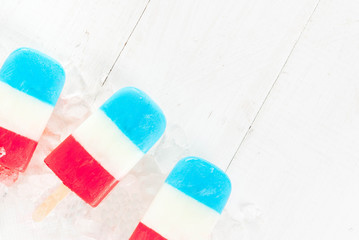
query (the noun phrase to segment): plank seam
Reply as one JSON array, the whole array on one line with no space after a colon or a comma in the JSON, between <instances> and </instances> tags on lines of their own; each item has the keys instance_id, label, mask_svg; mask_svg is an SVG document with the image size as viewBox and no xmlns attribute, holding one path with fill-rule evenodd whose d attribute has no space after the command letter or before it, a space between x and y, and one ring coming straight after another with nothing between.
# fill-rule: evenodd
<instances>
[{"instance_id":1,"label":"plank seam","mask_svg":"<svg viewBox=\"0 0 359 240\"><path fill-rule=\"evenodd\" d=\"M145 6L145 7L142 12L140 16L132 30L129 35L120 52L117 56L114 62L106 76L101 86L105 86L103 85L105 84L118 61L121 55L134 32L142 18L151 0L148 0L148 1Z\"/></svg>"},{"instance_id":2,"label":"plank seam","mask_svg":"<svg viewBox=\"0 0 359 240\"><path fill-rule=\"evenodd\" d=\"M302 37L302 36L305 31L318 7L321 0L318 0L312 12L304 26L299 35L287 57L272 85L269 90L264 99L253 119L249 127L236 150L231 160L227 166L225 172L227 172L232 163L239 151L239 150L243 144L249 134L251 129L260 113L267 100L282 73L288 62L298 43Z\"/></svg>"}]
</instances>

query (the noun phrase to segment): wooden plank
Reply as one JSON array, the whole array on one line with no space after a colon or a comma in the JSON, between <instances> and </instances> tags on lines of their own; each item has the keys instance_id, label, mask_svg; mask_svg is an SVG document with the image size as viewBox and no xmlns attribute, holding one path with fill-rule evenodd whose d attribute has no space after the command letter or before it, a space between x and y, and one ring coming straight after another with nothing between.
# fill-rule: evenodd
<instances>
[{"instance_id":1,"label":"wooden plank","mask_svg":"<svg viewBox=\"0 0 359 240\"><path fill-rule=\"evenodd\" d=\"M253 239L299 240L308 239L359 239L359 215L359 166L358 162L359 130L359 70L358 66L359 52L359 2L352 0L333 0L329 1L321 1L311 21L294 51L278 81L229 169L229 173L232 179L234 191L227 212L238 220L241 207L249 202L262 210L263 217L251 223L244 223L244 228Z\"/></svg>"},{"instance_id":2,"label":"wooden plank","mask_svg":"<svg viewBox=\"0 0 359 240\"><path fill-rule=\"evenodd\" d=\"M204 157L223 168L226 168L280 70L318 0L293 1L279 0L272 1L260 0L256 1L250 0L212 1L198 0L194 1L152 0L142 19L105 85L115 88L131 85L138 87L149 93L165 111L169 124L166 135L171 139L177 139L178 128L183 129L189 147L185 153ZM176 162L178 155L167 161Z\"/></svg>"},{"instance_id":3,"label":"wooden plank","mask_svg":"<svg viewBox=\"0 0 359 240\"><path fill-rule=\"evenodd\" d=\"M51 0L47 1L41 0L28 1L24 0L17 1L7 0L1 0L0 27L0 62L3 62L11 51L23 46L36 48L56 58L66 67L68 81L76 82L81 77L87 85L98 89L101 81L105 78L111 67L124 45L142 13L148 0L120 0L116 1L86 0L65 0L61 1Z\"/></svg>"}]
</instances>

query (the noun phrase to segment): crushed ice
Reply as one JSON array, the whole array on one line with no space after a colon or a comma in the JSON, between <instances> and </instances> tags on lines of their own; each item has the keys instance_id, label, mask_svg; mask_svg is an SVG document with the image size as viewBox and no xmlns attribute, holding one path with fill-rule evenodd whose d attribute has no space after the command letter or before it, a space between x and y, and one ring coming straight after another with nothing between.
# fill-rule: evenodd
<instances>
[{"instance_id":1,"label":"crushed ice","mask_svg":"<svg viewBox=\"0 0 359 240\"><path fill-rule=\"evenodd\" d=\"M43 158L64 139L85 119L109 97L115 90L108 84L98 92L98 86L89 86L75 66L67 64L67 81L61 96L37 149L26 173L20 175L19 180L10 187L0 184L0 239L7 240L9 235L13 239L60 240L64 239L73 240L107 240L118 239L123 240L128 239L162 184L166 176L178 160L190 153L189 148L184 130L179 126L169 123L165 134L155 148L151 150L119 184L97 208L93 208L86 204L82 200L72 193L59 204L42 223L34 223L31 218L34 208L59 184L59 180L43 163ZM240 206L237 214L233 215L225 211L217 225L212 237L213 240L232 239L246 239L246 225L250 218L254 223L260 214L250 206ZM0 147L0 156L3 154Z\"/></svg>"}]
</instances>

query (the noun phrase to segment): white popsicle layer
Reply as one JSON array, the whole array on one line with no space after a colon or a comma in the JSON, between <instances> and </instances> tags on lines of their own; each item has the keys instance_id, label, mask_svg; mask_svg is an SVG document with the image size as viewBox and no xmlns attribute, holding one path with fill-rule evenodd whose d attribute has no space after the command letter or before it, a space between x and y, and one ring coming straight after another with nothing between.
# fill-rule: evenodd
<instances>
[{"instance_id":1,"label":"white popsicle layer","mask_svg":"<svg viewBox=\"0 0 359 240\"><path fill-rule=\"evenodd\" d=\"M142 158L144 154L107 116L103 111L99 109L88 118L72 135L93 158L116 179L120 179Z\"/></svg>"},{"instance_id":2,"label":"white popsicle layer","mask_svg":"<svg viewBox=\"0 0 359 240\"><path fill-rule=\"evenodd\" d=\"M8 130L21 135L37 142L39 139L46 126L47 122L50 117L53 110L53 106L35 98L16 89L1 81L0 82L0 126Z\"/></svg>"},{"instance_id":3,"label":"white popsicle layer","mask_svg":"<svg viewBox=\"0 0 359 240\"><path fill-rule=\"evenodd\" d=\"M217 220L220 215L219 213L194 199L168 184L166 182L160 190L143 218L141 222L165 238L172 240L202 240L209 239L211 231L215 225Z\"/></svg>"}]
</instances>

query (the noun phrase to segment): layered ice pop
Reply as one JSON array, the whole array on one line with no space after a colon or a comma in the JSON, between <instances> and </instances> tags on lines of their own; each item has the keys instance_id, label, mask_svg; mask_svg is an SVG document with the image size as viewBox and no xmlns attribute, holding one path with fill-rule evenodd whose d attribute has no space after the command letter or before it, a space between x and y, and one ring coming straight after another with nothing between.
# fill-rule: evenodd
<instances>
[{"instance_id":1,"label":"layered ice pop","mask_svg":"<svg viewBox=\"0 0 359 240\"><path fill-rule=\"evenodd\" d=\"M215 225L218 218L223 210L231 192L231 184L229 179L224 172L212 164L200 158L194 157L188 157L179 161L166 179L164 184L158 193L132 235L129 240L202 240L209 239L212 229Z\"/></svg>"},{"instance_id":2,"label":"layered ice pop","mask_svg":"<svg viewBox=\"0 0 359 240\"><path fill-rule=\"evenodd\" d=\"M13 171L24 172L28 165L39 140L44 130L64 85L65 77L64 70L58 62L46 55L38 51L27 48L20 48L10 54L0 70L0 165Z\"/></svg>"},{"instance_id":3,"label":"layered ice pop","mask_svg":"<svg viewBox=\"0 0 359 240\"><path fill-rule=\"evenodd\" d=\"M117 92L109 99L94 113L72 134L61 143L44 161L52 171L62 180L63 184L73 191L86 202L95 208L115 186L156 142L162 135L165 129L166 123L165 117L161 110L154 101L141 90L131 87L121 89Z\"/></svg>"}]
</instances>

